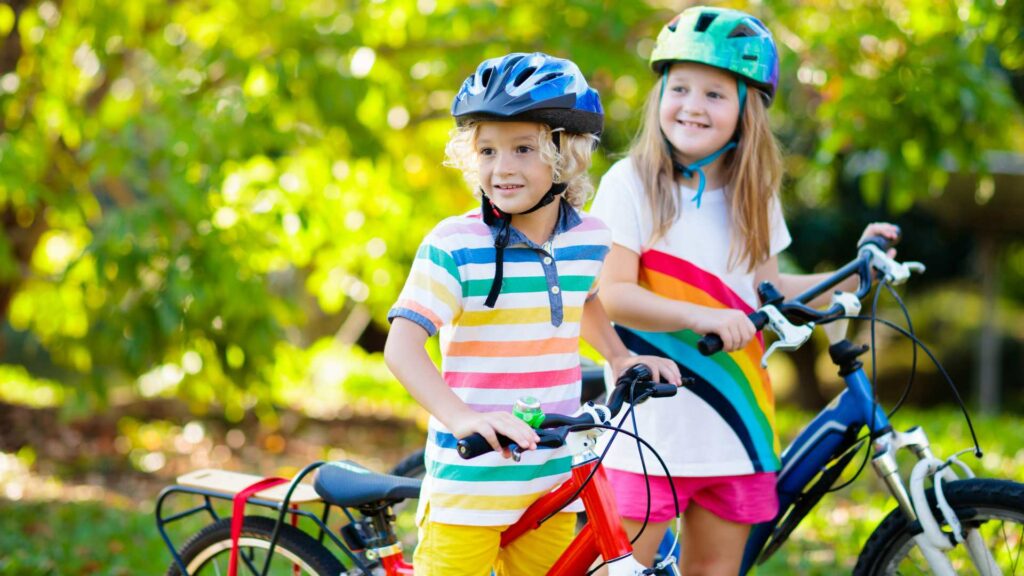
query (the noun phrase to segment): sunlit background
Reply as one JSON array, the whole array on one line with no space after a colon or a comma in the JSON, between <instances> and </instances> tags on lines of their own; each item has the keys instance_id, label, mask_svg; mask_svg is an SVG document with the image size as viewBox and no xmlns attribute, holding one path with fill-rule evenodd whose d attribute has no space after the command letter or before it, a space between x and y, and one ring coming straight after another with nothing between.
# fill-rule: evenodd
<instances>
[{"instance_id":1,"label":"sunlit background","mask_svg":"<svg viewBox=\"0 0 1024 576\"><path fill-rule=\"evenodd\" d=\"M0 574L111 574L161 570L169 561L148 517L157 489L186 470L210 465L280 475L317 458L353 457L382 471L421 442L424 416L383 365L380 354L387 331L386 317L422 236L440 219L474 205L460 175L441 165L454 92L482 58L538 49L575 60L604 100L608 124L592 172L595 180L627 149L643 99L654 80L645 63L659 27L687 4L680 2L549 1L509 2L285 0L4 1L0 6L0 464L0 526ZM1024 3L1013 0L768 0L714 3L753 11L774 31L782 56L780 95L771 109L773 125L786 150L785 209L795 241L783 265L793 271L827 270L849 259L864 223L885 219L900 223L906 235L899 254L929 267L903 291L918 333L942 361L989 432L985 471L1024 480L1024 433L1017 424L1024 400L1024 182ZM829 538L841 538L853 551L887 507L864 493L851 493L810 525L778 569L829 572L853 562ZM772 359L782 431L791 436L841 386L819 340L795 354ZM912 424L926 419L949 453L969 443L948 387L922 355L910 395ZM887 331L879 333L879 394L890 403L901 394L911 372L911 346ZM96 554L44 552L30 544L57 533L56 523L82 527L82 537L103 539ZM883 315L902 320L891 298L882 297ZM855 526L836 535L836 523Z\"/></svg>"}]
</instances>

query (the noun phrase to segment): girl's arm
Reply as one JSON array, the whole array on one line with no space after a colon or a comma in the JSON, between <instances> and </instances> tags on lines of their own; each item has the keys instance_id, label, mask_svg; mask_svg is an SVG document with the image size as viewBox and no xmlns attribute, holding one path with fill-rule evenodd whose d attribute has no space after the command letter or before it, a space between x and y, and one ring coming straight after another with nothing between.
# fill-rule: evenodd
<instances>
[{"instance_id":1,"label":"girl's arm","mask_svg":"<svg viewBox=\"0 0 1024 576\"><path fill-rule=\"evenodd\" d=\"M539 438L532 428L509 412L480 413L469 407L448 387L424 348L428 335L420 325L398 316L393 322L385 345L384 356L388 368L410 393L414 399L458 438L463 438L475 432L480 433L496 451L501 451L509 455L499 444L495 432L507 437L524 449L534 449Z\"/></svg>"},{"instance_id":2,"label":"girl's arm","mask_svg":"<svg viewBox=\"0 0 1024 576\"><path fill-rule=\"evenodd\" d=\"M755 275L757 285L766 280L772 282L787 300L795 297L827 278L832 272L812 274L780 274L777 257L773 256L756 270ZM867 226L858 241L858 245L869 237L876 236L882 236L895 241L899 236L899 228L889 223L872 223ZM853 291L857 289L859 280L856 276L852 276L836 286L835 290L848 291ZM831 293L826 293L807 303L814 308L829 304L831 297ZM895 255L895 250L889 250L890 257Z\"/></svg>"},{"instance_id":3,"label":"girl's arm","mask_svg":"<svg viewBox=\"0 0 1024 576\"><path fill-rule=\"evenodd\" d=\"M600 283L606 313L614 322L640 330L659 332L667 332L689 329L699 334L715 333L722 337L725 351L732 351L742 348L756 334L756 330L744 313L738 310L712 308L662 297L638 285L639 255L620 245L614 243L603 267Z\"/></svg>"},{"instance_id":4,"label":"girl's arm","mask_svg":"<svg viewBox=\"0 0 1024 576\"><path fill-rule=\"evenodd\" d=\"M645 364L650 368L654 382L663 381L677 385L681 385L681 376L678 366L671 360L656 356L633 356L624 345L612 326L600 298L595 295L585 303L581 323L581 336L599 352L611 365L613 374L619 376L629 367L636 364Z\"/></svg>"}]
</instances>

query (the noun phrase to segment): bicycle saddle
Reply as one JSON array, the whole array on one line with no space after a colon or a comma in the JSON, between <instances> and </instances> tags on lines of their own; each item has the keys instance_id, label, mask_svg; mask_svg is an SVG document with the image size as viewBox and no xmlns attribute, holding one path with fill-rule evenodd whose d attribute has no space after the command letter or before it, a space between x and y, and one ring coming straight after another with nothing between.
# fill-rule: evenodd
<instances>
[{"instance_id":1,"label":"bicycle saddle","mask_svg":"<svg viewBox=\"0 0 1024 576\"><path fill-rule=\"evenodd\" d=\"M356 507L381 501L398 502L402 500L419 496L421 480L375 473L350 460L327 462L318 469L314 483L314 488L321 498L332 504L344 507Z\"/></svg>"}]
</instances>

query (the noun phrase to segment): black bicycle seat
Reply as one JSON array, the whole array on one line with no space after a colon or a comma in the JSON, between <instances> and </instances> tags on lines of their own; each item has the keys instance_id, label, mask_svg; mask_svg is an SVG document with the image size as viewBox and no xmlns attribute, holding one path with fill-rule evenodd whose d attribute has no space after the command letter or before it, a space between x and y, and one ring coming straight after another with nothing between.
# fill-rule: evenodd
<instances>
[{"instance_id":1,"label":"black bicycle seat","mask_svg":"<svg viewBox=\"0 0 1024 576\"><path fill-rule=\"evenodd\" d=\"M422 480L375 473L353 461L345 460L326 463L318 469L314 483L314 488L321 498L332 504L344 507L355 507L383 501L394 503L410 498L418 498Z\"/></svg>"}]
</instances>

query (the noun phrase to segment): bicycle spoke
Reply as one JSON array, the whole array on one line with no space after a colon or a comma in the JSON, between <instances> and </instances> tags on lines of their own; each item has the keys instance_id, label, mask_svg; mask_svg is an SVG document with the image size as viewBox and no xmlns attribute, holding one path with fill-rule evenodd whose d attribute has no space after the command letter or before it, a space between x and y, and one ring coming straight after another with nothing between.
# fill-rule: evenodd
<instances>
[{"instance_id":1,"label":"bicycle spoke","mask_svg":"<svg viewBox=\"0 0 1024 576\"><path fill-rule=\"evenodd\" d=\"M1016 574L1016 568L1021 555L1021 549L1024 544L1024 534L1018 534L1017 543L1017 550L1015 555L1009 549L1011 543L1010 538L1006 536L1006 525L1005 521L1002 525L1002 530L1007 549L1009 555L1013 557L1012 568L1012 574Z\"/></svg>"}]
</instances>

